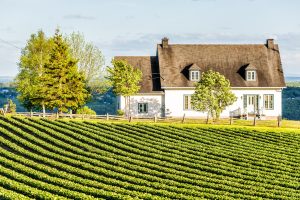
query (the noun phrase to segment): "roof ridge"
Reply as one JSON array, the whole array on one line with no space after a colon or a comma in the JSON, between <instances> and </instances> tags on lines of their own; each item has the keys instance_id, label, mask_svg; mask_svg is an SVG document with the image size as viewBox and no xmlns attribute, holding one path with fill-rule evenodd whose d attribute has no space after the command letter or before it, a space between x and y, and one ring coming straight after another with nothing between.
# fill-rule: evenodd
<instances>
[{"instance_id":1,"label":"roof ridge","mask_svg":"<svg viewBox=\"0 0 300 200\"><path fill-rule=\"evenodd\" d=\"M245 45L249 46L247 45L252 46L267 46L264 44L226 44L228 43L220 44L216 44L212 43L208 44L203 43L205 44L169 44L169 46L184 46L182 45L191 46L247 46ZM160 45L162 44L157 44Z\"/></svg>"}]
</instances>

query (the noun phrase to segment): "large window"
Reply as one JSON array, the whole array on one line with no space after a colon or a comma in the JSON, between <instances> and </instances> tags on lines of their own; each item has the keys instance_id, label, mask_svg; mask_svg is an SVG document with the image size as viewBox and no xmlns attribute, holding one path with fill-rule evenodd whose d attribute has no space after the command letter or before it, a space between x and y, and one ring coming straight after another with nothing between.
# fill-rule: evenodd
<instances>
[{"instance_id":1,"label":"large window","mask_svg":"<svg viewBox=\"0 0 300 200\"><path fill-rule=\"evenodd\" d=\"M148 113L148 103L138 103L138 113Z\"/></svg>"},{"instance_id":2,"label":"large window","mask_svg":"<svg viewBox=\"0 0 300 200\"><path fill-rule=\"evenodd\" d=\"M264 95L264 108L267 110L273 110L274 108L274 95L270 94L266 94L268 95Z\"/></svg>"},{"instance_id":3,"label":"large window","mask_svg":"<svg viewBox=\"0 0 300 200\"><path fill-rule=\"evenodd\" d=\"M183 96L184 98L184 103L183 107L184 105L184 110L192 110L193 108L192 109L191 99L191 95L185 95Z\"/></svg>"},{"instance_id":4,"label":"large window","mask_svg":"<svg viewBox=\"0 0 300 200\"><path fill-rule=\"evenodd\" d=\"M256 79L256 71L247 71L247 81L255 81Z\"/></svg>"},{"instance_id":5,"label":"large window","mask_svg":"<svg viewBox=\"0 0 300 200\"><path fill-rule=\"evenodd\" d=\"M200 71L190 71L190 80L193 81L199 81L200 79Z\"/></svg>"}]
</instances>

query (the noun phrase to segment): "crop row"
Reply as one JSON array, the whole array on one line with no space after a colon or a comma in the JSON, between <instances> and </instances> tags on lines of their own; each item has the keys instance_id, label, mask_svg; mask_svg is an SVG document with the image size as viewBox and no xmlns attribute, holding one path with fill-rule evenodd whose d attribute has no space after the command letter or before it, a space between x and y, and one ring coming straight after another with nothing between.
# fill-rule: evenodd
<instances>
[{"instance_id":1,"label":"crop row","mask_svg":"<svg viewBox=\"0 0 300 200\"><path fill-rule=\"evenodd\" d=\"M187 150L183 148L180 148L173 151L172 148L175 145L171 143L167 145L165 141L164 140L163 146L167 146L167 148L159 146L153 146L160 150L166 152L168 151L172 153L176 153L176 157L185 160L189 160L185 158L187 157L192 158L192 162L197 158L196 163L199 157L195 156L197 155L201 156L201 158L205 157L208 155L204 156L203 154L199 153L199 147L196 147L195 151L190 148ZM215 160L221 160L225 162L229 162L229 163L233 161L228 159L224 155L223 151L221 151L213 157L211 156L213 155L209 155L209 157L214 159ZM129 129L124 129L118 137L122 138L122 134L126 134L126 131L131 133L132 138L137 137L135 136L139 135L142 130L134 131L133 132L134 128ZM248 164L248 160L241 159L232 163L238 166L243 164L243 167L248 166L256 167L255 166L255 165ZM287 172L283 172L277 169L273 170L273 168L260 167L259 170L264 169L264 168L268 171L268 175L270 175L270 171L274 171L275 174L281 173L285 173L286 176ZM152 141L153 144L156 139L152 138L151 141L144 141L143 140L145 146L151 146L151 142ZM138 139L134 142L139 143L140 140L141 141L141 137L139 138L135 138ZM157 141L157 144L162 144L161 141ZM178 157L180 156L177 154L182 154L182 157ZM205 148L206 152L210 149ZM188 152L184 155L183 152ZM120 127L120 125L118 125L118 130ZM181 145L176 145L176 149L177 147ZM97 126L102 126L102 125L94 125ZM293 178L295 174L292 174ZM145 135L144 132L142 135ZM108 125L104 125L103 126L107 126ZM273 165L270 166L273 167ZM243 161L245 162L240 162Z\"/></svg>"},{"instance_id":2,"label":"crop row","mask_svg":"<svg viewBox=\"0 0 300 200\"><path fill-rule=\"evenodd\" d=\"M0 118L0 125L6 129L0 129L1 135L6 139L0 141L8 150L2 149L0 153L2 157L0 161L2 166L0 175L24 185L29 181L32 187L38 190L45 186L45 191L70 198L86 198L93 197L108 198L138 197L143 199L168 198L192 199L197 198L218 198L232 197L244 199L254 199L258 197L267 198L299 198L300 194L296 194L299 188L299 173L293 174L293 167L286 159L282 164L287 166L282 170L271 166L272 162L276 162L275 156L269 160L267 165L247 164L250 160L245 157L234 159L233 151L222 153L224 145L214 149L209 144L209 130L195 130L187 131L171 127L166 128L137 125L131 127L127 125L117 125L65 122L42 120L30 120L17 118L9 119ZM205 133L206 137L195 137L200 133ZM218 139L213 137L213 142L218 145ZM57 191L53 189L58 186L63 190ZM1 185L5 189L11 190L11 187ZM239 147L241 152L243 147L241 143ZM28 195L19 190L18 193ZM266 159L263 156L256 159ZM261 149L261 153L268 153ZM212 136L216 137L212 132Z\"/></svg>"},{"instance_id":3,"label":"crop row","mask_svg":"<svg viewBox=\"0 0 300 200\"><path fill-rule=\"evenodd\" d=\"M31 158L38 159L39 162L43 162L49 165L50 164L53 166L58 167L62 170L66 170L72 173L76 173L82 176L82 177L91 178L97 181L102 180L100 181L107 182L110 184L115 184L125 188L135 189L140 190L144 193L151 191L156 194L165 195L164 193L168 193L168 195L172 195L172 192L167 192L163 190L157 189L153 189L148 187L144 187L137 185L131 185L125 182L118 181L119 179L125 181L132 180L130 181L135 181L134 178L131 178L128 176L98 167L98 168L92 165L82 161L78 159L71 159L65 156L60 156L64 154L68 154L68 152L64 152L52 153L50 151L51 149L44 150L44 149L30 143L26 140L19 138L14 135L4 131L1 132L15 141L13 142L18 142L26 147L26 149L30 149L30 151L34 151L35 153L28 152L24 152L24 148L19 148L18 153L22 153L26 155L26 157ZM113 187L109 190L122 192L121 188L118 189ZM14 146L10 143L7 143L8 147L14 149L18 148ZM107 179L106 176L110 176L117 179ZM176 197L175 192L172 197L172 198ZM157 182L156 187L160 186ZM19 134L22 134L21 131L18 131ZM104 164L99 162L100 166ZM59 150L57 147L56 151ZM147 195L145 194L144 199ZM30 137L29 135L26 137ZM139 194L140 196L143 194ZM130 190L127 191L130 192Z\"/></svg>"},{"instance_id":4,"label":"crop row","mask_svg":"<svg viewBox=\"0 0 300 200\"><path fill-rule=\"evenodd\" d=\"M199 188L198 186L197 190L198 189L210 192L211 194L213 191L212 190L208 188L211 184L207 184L204 182L200 185L204 186L203 188ZM162 188L163 186L163 184L162 183L158 183L156 187L159 188L159 187ZM98 163L99 166L105 166L105 164L103 163ZM130 180L129 177L126 177L122 179ZM112 175L114 173L110 172L109 171L108 175ZM185 190L181 188L180 191L183 192L185 191ZM187 189L187 192L194 192L189 189L188 191ZM155 192L159 193L159 190L155 190ZM203 195L199 193L199 194L194 194L198 196L200 194L201 195ZM177 188L172 188L170 189L174 190ZM120 171L120 168L116 168L115 166L115 169L119 169ZM138 175L140 173L136 173L136 172L134 173ZM171 177L173 177L173 175L168 175ZM216 191L215 192L220 193L222 192ZM112 164L110 167L114 168L113 167ZM142 177L144 176L148 176L146 175L142 175ZM161 181L164 181L164 179L161 179ZM180 185L180 187L184 186L182 185L184 184ZM131 173L133 172L135 171L131 171ZM125 173L128 173L128 169L127 172ZM189 198L188 195L187 198ZM93 163L96 164L97 164L97 163ZM152 178L151 175L150 177ZM121 178L123 177L118 177ZM183 177L178 177L181 178ZM200 183L199 181L198 184ZM93 170L92 168L91 170ZM123 172L125 172L124 170ZM166 180L168 180L167 178ZM141 181L140 183L142 183ZM194 183L193 181L192 183Z\"/></svg>"}]
</instances>

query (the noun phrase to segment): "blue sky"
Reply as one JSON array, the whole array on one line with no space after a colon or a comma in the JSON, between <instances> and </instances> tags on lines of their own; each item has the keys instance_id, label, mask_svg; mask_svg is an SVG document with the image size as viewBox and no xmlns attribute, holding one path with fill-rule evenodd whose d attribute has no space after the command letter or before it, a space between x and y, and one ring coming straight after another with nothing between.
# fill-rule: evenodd
<instances>
[{"instance_id":1,"label":"blue sky","mask_svg":"<svg viewBox=\"0 0 300 200\"><path fill-rule=\"evenodd\" d=\"M300 0L150 0L111 0L107 1L101 0L0 0L0 76L15 76L18 71L17 63L20 55L20 48L24 47L31 34L41 29L49 36L53 35L56 27L60 27L62 32L66 34L76 31L82 32L87 40L92 42L100 48L106 58L107 66L114 55L155 55L155 46L166 35L172 43L264 43L266 38L274 38L279 45L285 75L300 76Z\"/></svg>"}]
</instances>

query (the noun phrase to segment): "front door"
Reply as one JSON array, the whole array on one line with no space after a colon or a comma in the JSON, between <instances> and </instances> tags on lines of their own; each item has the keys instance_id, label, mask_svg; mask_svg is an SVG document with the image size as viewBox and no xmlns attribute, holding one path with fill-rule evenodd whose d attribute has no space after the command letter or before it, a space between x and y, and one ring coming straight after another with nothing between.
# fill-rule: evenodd
<instances>
[{"instance_id":1,"label":"front door","mask_svg":"<svg viewBox=\"0 0 300 200\"><path fill-rule=\"evenodd\" d=\"M245 105L244 105L246 108L248 114L253 114L257 113L258 105L258 95L247 95L243 96L245 97Z\"/></svg>"}]
</instances>

